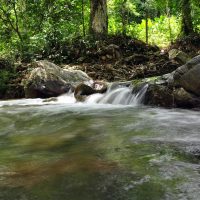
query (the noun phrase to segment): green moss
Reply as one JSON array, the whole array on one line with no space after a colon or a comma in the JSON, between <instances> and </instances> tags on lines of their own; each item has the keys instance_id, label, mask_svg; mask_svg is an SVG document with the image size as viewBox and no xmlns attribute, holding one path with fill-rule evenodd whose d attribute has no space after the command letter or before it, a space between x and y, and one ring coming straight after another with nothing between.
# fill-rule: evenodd
<instances>
[{"instance_id":1,"label":"green moss","mask_svg":"<svg viewBox=\"0 0 200 200\"><path fill-rule=\"evenodd\" d=\"M132 84L137 86L144 83L153 83L161 78L159 77L161 76L155 76L151 77L139 79L136 79L132 80Z\"/></svg>"}]
</instances>

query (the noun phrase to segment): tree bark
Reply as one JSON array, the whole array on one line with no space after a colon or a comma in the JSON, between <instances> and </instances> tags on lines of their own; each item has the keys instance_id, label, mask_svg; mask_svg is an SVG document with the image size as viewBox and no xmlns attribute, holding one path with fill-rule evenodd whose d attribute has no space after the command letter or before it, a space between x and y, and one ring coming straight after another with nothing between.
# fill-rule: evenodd
<instances>
[{"instance_id":1,"label":"tree bark","mask_svg":"<svg viewBox=\"0 0 200 200\"><path fill-rule=\"evenodd\" d=\"M146 10L145 17L146 18L145 22L146 36L146 44L148 44L149 37L149 33L147 32L149 32L148 19L148 10Z\"/></svg>"},{"instance_id":2,"label":"tree bark","mask_svg":"<svg viewBox=\"0 0 200 200\"><path fill-rule=\"evenodd\" d=\"M168 26L169 32L170 44L172 44L173 39L172 35L171 20L171 15L170 11L169 0L167 0L166 9L166 13L168 20Z\"/></svg>"},{"instance_id":3,"label":"tree bark","mask_svg":"<svg viewBox=\"0 0 200 200\"><path fill-rule=\"evenodd\" d=\"M126 10L126 6L127 0L123 0L122 5L122 12L121 10L122 16L122 33L125 37L126 35L126 29L127 23Z\"/></svg>"},{"instance_id":4,"label":"tree bark","mask_svg":"<svg viewBox=\"0 0 200 200\"><path fill-rule=\"evenodd\" d=\"M84 38L86 34L85 33L85 25L84 12L84 0L82 0L82 20L83 34Z\"/></svg>"},{"instance_id":5,"label":"tree bark","mask_svg":"<svg viewBox=\"0 0 200 200\"><path fill-rule=\"evenodd\" d=\"M190 0L182 0L182 28L181 28L182 30L181 31L184 36L186 36L194 34L194 30L192 21L191 10L191 4Z\"/></svg>"},{"instance_id":6,"label":"tree bark","mask_svg":"<svg viewBox=\"0 0 200 200\"><path fill-rule=\"evenodd\" d=\"M90 0L90 34L95 38L101 39L101 38L105 37L108 33L108 23L107 6L107 0Z\"/></svg>"}]
</instances>

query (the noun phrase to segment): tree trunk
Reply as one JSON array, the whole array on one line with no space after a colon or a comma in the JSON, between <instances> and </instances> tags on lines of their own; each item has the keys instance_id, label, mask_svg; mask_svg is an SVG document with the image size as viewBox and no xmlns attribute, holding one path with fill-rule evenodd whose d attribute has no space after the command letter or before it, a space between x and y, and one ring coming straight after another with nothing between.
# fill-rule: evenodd
<instances>
[{"instance_id":1,"label":"tree trunk","mask_svg":"<svg viewBox=\"0 0 200 200\"><path fill-rule=\"evenodd\" d=\"M192 22L191 9L191 5L190 0L182 0L182 29L181 31L184 36L186 36L194 34L193 24Z\"/></svg>"},{"instance_id":2,"label":"tree trunk","mask_svg":"<svg viewBox=\"0 0 200 200\"><path fill-rule=\"evenodd\" d=\"M108 23L107 6L107 0L90 0L90 34L95 38L101 39L101 38L105 37L108 33Z\"/></svg>"},{"instance_id":3,"label":"tree trunk","mask_svg":"<svg viewBox=\"0 0 200 200\"><path fill-rule=\"evenodd\" d=\"M121 10L122 14L122 33L125 37L126 35L126 27L127 23L126 10L126 6L127 0L124 0L122 3L122 12Z\"/></svg>"},{"instance_id":4,"label":"tree trunk","mask_svg":"<svg viewBox=\"0 0 200 200\"><path fill-rule=\"evenodd\" d=\"M166 13L168 20L168 26L169 32L170 44L172 44L173 39L172 35L171 20L171 15L170 11L169 0L167 0L166 9Z\"/></svg>"},{"instance_id":5,"label":"tree trunk","mask_svg":"<svg viewBox=\"0 0 200 200\"><path fill-rule=\"evenodd\" d=\"M84 12L84 0L82 0L82 20L83 34L84 38L86 34L85 33L85 25Z\"/></svg>"},{"instance_id":6,"label":"tree trunk","mask_svg":"<svg viewBox=\"0 0 200 200\"><path fill-rule=\"evenodd\" d=\"M148 44L149 35L148 31L149 33L148 29L149 31L148 22L148 10L146 10L145 18L146 18L145 24L146 34L146 43Z\"/></svg>"}]
</instances>

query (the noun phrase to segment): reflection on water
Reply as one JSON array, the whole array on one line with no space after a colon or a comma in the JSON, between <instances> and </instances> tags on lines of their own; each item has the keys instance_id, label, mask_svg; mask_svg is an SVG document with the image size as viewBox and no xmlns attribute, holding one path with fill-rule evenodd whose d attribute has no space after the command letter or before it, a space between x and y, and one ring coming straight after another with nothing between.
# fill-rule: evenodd
<instances>
[{"instance_id":1,"label":"reflection on water","mask_svg":"<svg viewBox=\"0 0 200 200\"><path fill-rule=\"evenodd\" d=\"M39 99L33 100L24 100L5 102L0 102L0 157L0 199L5 200L90 200L124 200L191 199L200 199L200 165L199 161L200 153L200 113L186 110L168 110L138 106L136 107L130 106L89 104L61 103L44 103Z\"/></svg>"}]
</instances>

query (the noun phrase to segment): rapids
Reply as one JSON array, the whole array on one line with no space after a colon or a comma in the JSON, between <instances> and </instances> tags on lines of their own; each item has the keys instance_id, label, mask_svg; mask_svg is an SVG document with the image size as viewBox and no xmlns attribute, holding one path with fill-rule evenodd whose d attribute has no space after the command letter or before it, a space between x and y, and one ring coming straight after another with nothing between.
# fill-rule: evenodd
<instances>
[{"instance_id":1,"label":"rapids","mask_svg":"<svg viewBox=\"0 0 200 200\"><path fill-rule=\"evenodd\" d=\"M195 200L200 199L200 112L178 109L167 109L147 107L141 104L147 86L134 95L130 88L119 88L109 91L105 94L95 94L88 97L84 103L77 103L72 93L68 93L50 101L45 101L41 99L28 99L0 101L0 200L62 200L66 199L73 200L158 200L190 199Z\"/></svg>"}]
</instances>

